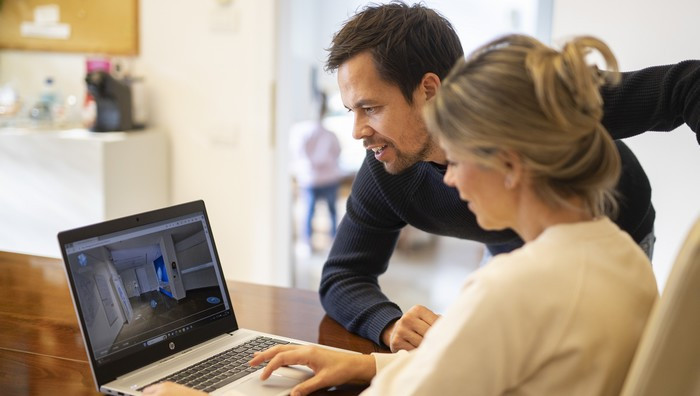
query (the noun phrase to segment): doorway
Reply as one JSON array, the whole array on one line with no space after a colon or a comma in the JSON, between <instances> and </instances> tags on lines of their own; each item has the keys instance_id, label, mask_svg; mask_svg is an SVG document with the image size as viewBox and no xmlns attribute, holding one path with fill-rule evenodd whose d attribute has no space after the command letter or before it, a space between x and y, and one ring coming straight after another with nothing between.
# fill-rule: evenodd
<instances>
[{"instance_id":1,"label":"doorway","mask_svg":"<svg viewBox=\"0 0 700 396\"><path fill-rule=\"evenodd\" d=\"M369 2L357 0L302 0L292 1L278 0L277 5L278 11L278 32L276 104L276 176L275 185L278 191L275 211L280 214L277 238L282 241L279 262L290 262L291 286L317 290L321 270L332 241L321 234L329 225L324 206L317 207L319 218L316 222L321 233L318 239L318 248L311 252L298 248L300 205L288 168L290 158L288 133L292 125L311 116L314 91L321 89L328 94L330 113L323 123L337 134L342 148L341 162L350 175L359 168L365 153L362 143L351 139L352 116L347 114L340 100L334 74L324 72L325 50L343 22ZM414 229L407 228L405 239L408 250L398 249L392 258L389 272L379 280L383 287L392 290L386 293L403 308L414 300L425 298L425 293L405 293L405 290L414 290L457 289L466 274L478 266L483 248L477 243L427 236ZM495 0L487 2L476 0L424 0L423 4L437 10L451 21L461 39L464 50L468 53L483 43L502 34L516 32L532 35L545 42L550 42L552 0ZM338 195L338 220L343 214L352 179L346 182ZM411 284L409 279L423 279L423 285ZM401 277L400 272L412 272L412 277ZM466 256L467 263L453 263Z\"/></svg>"}]
</instances>

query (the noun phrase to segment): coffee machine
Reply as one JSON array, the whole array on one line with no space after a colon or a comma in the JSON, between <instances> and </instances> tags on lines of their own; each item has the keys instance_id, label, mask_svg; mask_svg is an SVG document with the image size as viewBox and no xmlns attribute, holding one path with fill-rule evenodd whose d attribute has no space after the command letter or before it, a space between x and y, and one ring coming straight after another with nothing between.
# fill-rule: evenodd
<instances>
[{"instance_id":1,"label":"coffee machine","mask_svg":"<svg viewBox=\"0 0 700 396\"><path fill-rule=\"evenodd\" d=\"M132 94L130 86L126 83L116 79L107 72L103 70L89 71L86 77L87 88L89 93L95 101L96 107L96 111L94 123L90 126L90 130L96 132L119 131L125 131L134 129L132 114Z\"/></svg>"}]
</instances>

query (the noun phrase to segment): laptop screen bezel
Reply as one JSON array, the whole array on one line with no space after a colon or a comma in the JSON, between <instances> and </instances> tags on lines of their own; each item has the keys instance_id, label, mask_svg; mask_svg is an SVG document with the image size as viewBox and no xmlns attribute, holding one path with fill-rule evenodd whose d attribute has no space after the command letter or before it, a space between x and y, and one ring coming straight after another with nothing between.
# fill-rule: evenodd
<instances>
[{"instance_id":1,"label":"laptop screen bezel","mask_svg":"<svg viewBox=\"0 0 700 396\"><path fill-rule=\"evenodd\" d=\"M65 231L59 233L58 238L64 262L64 267L71 293L88 357L98 389L103 385L123 375L183 351L224 334L237 330L238 326L228 288L224 280L222 287L224 295L230 302L230 315L224 317L201 326L181 335L168 338L167 342L159 342L146 349L117 360L99 365L93 350L80 303L76 297L77 293L76 285L70 271L66 245L80 241L151 224L158 223L182 216L202 214L210 235L214 260L219 272L223 274L214 237L206 211L205 203L200 200L124 217Z\"/></svg>"}]
</instances>

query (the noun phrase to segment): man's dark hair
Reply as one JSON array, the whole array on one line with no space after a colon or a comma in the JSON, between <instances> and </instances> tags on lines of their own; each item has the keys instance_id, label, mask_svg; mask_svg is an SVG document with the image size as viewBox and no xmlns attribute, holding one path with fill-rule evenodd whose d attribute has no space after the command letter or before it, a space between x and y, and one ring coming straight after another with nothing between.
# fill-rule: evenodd
<instances>
[{"instance_id":1,"label":"man's dark hair","mask_svg":"<svg viewBox=\"0 0 700 396\"><path fill-rule=\"evenodd\" d=\"M437 12L420 4L408 5L402 2L394 2L389 4L379 5L374 4L366 7L347 21L341 29L333 36L325 68L328 71L334 71L352 57L364 51L370 51L379 74L382 79L399 87L408 103L412 103L412 95L425 73L432 72L442 79L446 76L453 65L464 53L459 39L451 24Z\"/></svg>"}]
</instances>

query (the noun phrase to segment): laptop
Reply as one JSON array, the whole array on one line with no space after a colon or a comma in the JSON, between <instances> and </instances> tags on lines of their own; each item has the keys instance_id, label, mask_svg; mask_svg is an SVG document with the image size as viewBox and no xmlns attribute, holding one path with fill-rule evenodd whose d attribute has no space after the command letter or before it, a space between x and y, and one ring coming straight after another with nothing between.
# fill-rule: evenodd
<instances>
[{"instance_id":1,"label":"laptop","mask_svg":"<svg viewBox=\"0 0 700 396\"><path fill-rule=\"evenodd\" d=\"M282 367L267 381L259 381L260 366L252 369L246 366L254 350L261 350L280 343L310 344L303 341L239 328L214 241L204 202L200 200L60 232L58 236L70 290L97 390L110 395L139 395L145 386L165 380L175 381L217 395L287 395L294 386L313 375L309 369L300 366Z\"/></svg>"}]
</instances>

